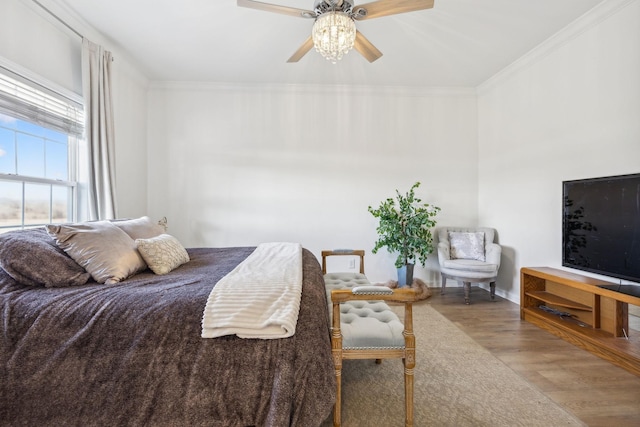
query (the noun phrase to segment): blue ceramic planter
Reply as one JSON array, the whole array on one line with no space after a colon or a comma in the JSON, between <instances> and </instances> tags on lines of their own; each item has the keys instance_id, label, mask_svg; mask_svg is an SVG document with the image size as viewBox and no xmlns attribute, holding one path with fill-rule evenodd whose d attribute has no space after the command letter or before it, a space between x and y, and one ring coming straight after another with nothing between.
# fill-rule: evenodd
<instances>
[{"instance_id":1,"label":"blue ceramic planter","mask_svg":"<svg viewBox=\"0 0 640 427\"><path fill-rule=\"evenodd\" d=\"M398 287L404 287L413 282L413 278L414 264L407 264L402 267L397 269L398 279Z\"/></svg>"}]
</instances>

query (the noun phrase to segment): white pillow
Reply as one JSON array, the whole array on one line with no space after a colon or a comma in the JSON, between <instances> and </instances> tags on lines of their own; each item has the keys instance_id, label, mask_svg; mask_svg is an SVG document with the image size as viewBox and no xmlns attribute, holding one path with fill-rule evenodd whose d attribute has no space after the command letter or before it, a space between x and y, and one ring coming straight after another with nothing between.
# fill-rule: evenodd
<instances>
[{"instance_id":1,"label":"white pillow","mask_svg":"<svg viewBox=\"0 0 640 427\"><path fill-rule=\"evenodd\" d=\"M58 246L62 249L91 275L97 283L113 284L119 282L140 271L146 269L146 264L136 249L135 242L123 231L108 221L98 221L75 224L46 225L47 233L55 239Z\"/></svg>"},{"instance_id":2,"label":"white pillow","mask_svg":"<svg viewBox=\"0 0 640 427\"><path fill-rule=\"evenodd\" d=\"M148 239L136 239L135 243L139 252L151 270L156 274L161 275L166 274L183 264L190 261L187 251L185 249L175 237L167 234L162 235Z\"/></svg>"},{"instance_id":3,"label":"white pillow","mask_svg":"<svg viewBox=\"0 0 640 427\"><path fill-rule=\"evenodd\" d=\"M450 252L450 259L467 259L485 262L484 242L485 238L484 232L449 232Z\"/></svg>"},{"instance_id":4,"label":"white pillow","mask_svg":"<svg viewBox=\"0 0 640 427\"><path fill-rule=\"evenodd\" d=\"M128 234L130 238L134 240L139 239L146 239L155 237L166 232L165 226L159 224L161 222L153 223L148 216L144 216L137 219L116 220L111 222L116 226ZM166 226L166 218L164 223Z\"/></svg>"}]
</instances>

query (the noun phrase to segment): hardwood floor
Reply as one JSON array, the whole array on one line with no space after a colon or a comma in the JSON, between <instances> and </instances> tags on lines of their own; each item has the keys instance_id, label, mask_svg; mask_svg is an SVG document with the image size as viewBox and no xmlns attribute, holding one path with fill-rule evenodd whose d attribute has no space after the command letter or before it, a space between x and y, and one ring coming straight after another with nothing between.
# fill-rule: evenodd
<instances>
[{"instance_id":1,"label":"hardwood floor","mask_svg":"<svg viewBox=\"0 0 640 427\"><path fill-rule=\"evenodd\" d=\"M640 378L527 322L520 320L519 305L498 297L492 303L488 291L472 286L470 306L464 305L463 288L448 287L444 295L440 295L440 289L432 289L433 295L426 302L455 324L469 336L520 375L536 386L550 398L590 426L640 426Z\"/></svg>"}]
</instances>

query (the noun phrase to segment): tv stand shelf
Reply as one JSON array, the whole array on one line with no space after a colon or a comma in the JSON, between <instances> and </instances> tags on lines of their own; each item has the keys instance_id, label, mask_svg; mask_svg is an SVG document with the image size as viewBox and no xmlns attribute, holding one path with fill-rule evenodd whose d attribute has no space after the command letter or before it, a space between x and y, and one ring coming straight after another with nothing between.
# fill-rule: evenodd
<instances>
[{"instance_id":1,"label":"tv stand shelf","mask_svg":"<svg viewBox=\"0 0 640 427\"><path fill-rule=\"evenodd\" d=\"M630 333L628 326L628 304L640 306L640 298L598 287L610 283L561 270L545 267L521 268L520 280L521 298L520 303L521 318L542 328L565 340L630 371L640 377L640 338L638 332ZM543 310L540 306L546 306L564 313L560 315Z\"/></svg>"},{"instance_id":2,"label":"tv stand shelf","mask_svg":"<svg viewBox=\"0 0 640 427\"><path fill-rule=\"evenodd\" d=\"M593 311L592 307L564 298L546 291L534 291L532 292L527 292L527 296L531 296L533 298L544 302L553 305L565 308L571 308L573 309L591 312Z\"/></svg>"}]
</instances>

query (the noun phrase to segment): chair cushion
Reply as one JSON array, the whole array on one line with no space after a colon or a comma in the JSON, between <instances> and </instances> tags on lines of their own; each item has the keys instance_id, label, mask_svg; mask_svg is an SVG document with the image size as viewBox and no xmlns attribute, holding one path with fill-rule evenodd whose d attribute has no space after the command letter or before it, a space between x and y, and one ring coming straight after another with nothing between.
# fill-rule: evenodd
<instances>
[{"instance_id":1,"label":"chair cushion","mask_svg":"<svg viewBox=\"0 0 640 427\"><path fill-rule=\"evenodd\" d=\"M451 260L443 260L443 267L448 269L464 271L472 272L491 273L497 273L497 265L475 260L463 259L453 259Z\"/></svg>"},{"instance_id":2,"label":"chair cushion","mask_svg":"<svg viewBox=\"0 0 640 427\"><path fill-rule=\"evenodd\" d=\"M365 275L360 273L354 273L345 272L341 273L328 273L324 275L325 287L329 304L331 307L331 290L336 289L344 289L370 285L369 281Z\"/></svg>"},{"instance_id":3,"label":"chair cushion","mask_svg":"<svg viewBox=\"0 0 640 427\"><path fill-rule=\"evenodd\" d=\"M341 305L341 330L343 337L343 349L390 348L404 348L403 325L395 313L391 311L388 305L381 301L349 301Z\"/></svg>"},{"instance_id":4,"label":"chair cushion","mask_svg":"<svg viewBox=\"0 0 640 427\"><path fill-rule=\"evenodd\" d=\"M369 281L365 275L360 273L355 273L343 272L341 273L328 273L324 275L325 285L327 288L338 289L352 288L353 287L370 285Z\"/></svg>"},{"instance_id":5,"label":"chair cushion","mask_svg":"<svg viewBox=\"0 0 640 427\"><path fill-rule=\"evenodd\" d=\"M405 342L402 334L404 327L398 317L384 301L347 301L340 305L341 330L343 337L343 349L396 348L404 348ZM332 316L331 289L352 289L358 287L371 286L365 275L358 273L329 273L324 276L329 304L330 318Z\"/></svg>"}]
</instances>

